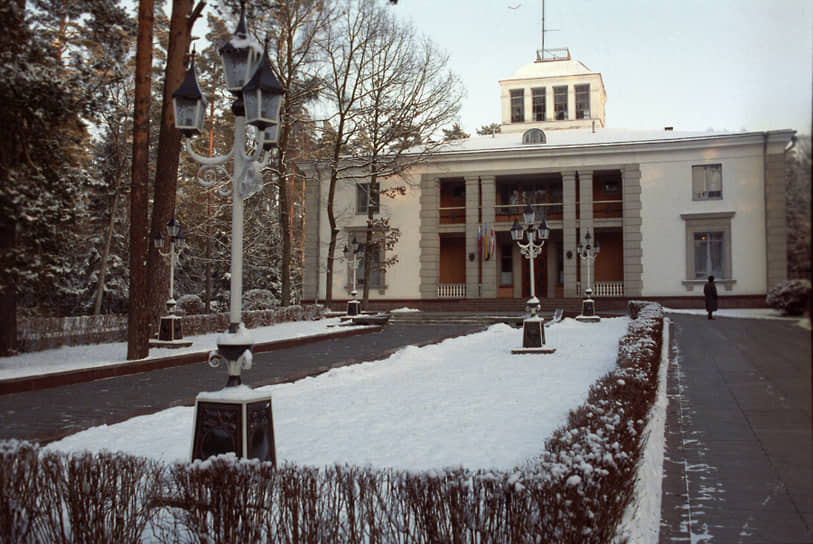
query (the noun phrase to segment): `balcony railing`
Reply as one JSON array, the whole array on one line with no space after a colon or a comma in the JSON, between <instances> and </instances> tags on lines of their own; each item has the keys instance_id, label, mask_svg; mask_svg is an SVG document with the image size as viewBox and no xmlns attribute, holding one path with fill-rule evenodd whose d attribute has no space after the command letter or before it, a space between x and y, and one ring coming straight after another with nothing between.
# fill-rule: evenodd
<instances>
[{"instance_id":1,"label":"balcony railing","mask_svg":"<svg viewBox=\"0 0 813 544\"><path fill-rule=\"evenodd\" d=\"M453 284L438 284L438 298L465 298L466 294L466 283L455 283Z\"/></svg>"},{"instance_id":2,"label":"balcony railing","mask_svg":"<svg viewBox=\"0 0 813 544\"><path fill-rule=\"evenodd\" d=\"M593 218L621 218L623 215L623 200L607 200L605 201L594 201L593 206Z\"/></svg>"},{"instance_id":3,"label":"balcony railing","mask_svg":"<svg viewBox=\"0 0 813 544\"><path fill-rule=\"evenodd\" d=\"M593 283L593 291L592 296L599 297L624 296L624 281L597 281ZM581 282L577 282L577 294L579 297L583 296L582 291Z\"/></svg>"},{"instance_id":4,"label":"balcony railing","mask_svg":"<svg viewBox=\"0 0 813 544\"><path fill-rule=\"evenodd\" d=\"M495 221L500 222L512 223L515 219L522 222L522 214L525 204L510 204L506 205L495 205ZM544 214L547 220L552 221L558 221L562 219L562 203L550 203L548 204L530 204L536 213L538 220Z\"/></svg>"},{"instance_id":5,"label":"balcony railing","mask_svg":"<svg viewBox=\"0 0 813 544\"><path fill-rule=\"evenodd\" d=\"M466 209L464 205L463 207L443 207L439 208L439 224L464 224L466 221Z\"/></svg>"}]
</instances>

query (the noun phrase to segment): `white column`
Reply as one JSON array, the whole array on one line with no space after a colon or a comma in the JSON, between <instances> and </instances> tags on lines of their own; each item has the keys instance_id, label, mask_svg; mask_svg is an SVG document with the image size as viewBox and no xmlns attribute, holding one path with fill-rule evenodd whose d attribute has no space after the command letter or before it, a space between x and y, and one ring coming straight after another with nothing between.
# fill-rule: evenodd
<instances>
[{"instance_id":1,"label":"white column","mask_svg":"<svg viewBox=\"0 0 813 544\"><path fill-rule=\"evenodd\" d=\"M245 133L246 125L244 116L235 116L234 149L234 167L232 175L232 234L231 257L230 300L230 332L236 332L236 327L241 321L242 273L243 243L243 201L238 189L236 177L242 172L244 165L242 153L245 147Z\"/></svg>"}]
</instances>

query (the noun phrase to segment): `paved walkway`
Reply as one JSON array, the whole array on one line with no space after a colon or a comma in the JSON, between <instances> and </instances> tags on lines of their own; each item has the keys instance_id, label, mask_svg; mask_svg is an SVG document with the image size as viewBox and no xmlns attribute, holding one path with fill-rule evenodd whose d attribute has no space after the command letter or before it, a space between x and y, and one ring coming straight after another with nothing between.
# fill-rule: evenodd
<instances>
[{"instance_id":1,"label":"paved walkway","mask_svg":"<svg viewBox=\"0 0 813 544\"><path fill-rule=\"evenodd\" d=\"M0 395L0 439L9 438L50 441L92 426L115 423L137 415L152 413L172 406L193 404L197 392L220 390L225 384L227 376L224 368L211 369L206 362L196 363L29 392ZM253 387L288 381L354 363L381 359L406 345L422 345L483 329L480 325L433 324L429 325L390 325L377 332L316 341L293 347L255 354L253 369L243 372L243 381Z\"/></svg>"},{"instance_id":2,"label":"paved walkway","mask_svg":"<svg viewBox=\"0 0 813 544\"><path fill-rule=\"evenodd\" d=\"M773 543L813 543L813 420L811 416L811 334L790 321L717 318L711 322L704 317L670 314L673 324L674 351L670 372L660 542Z\"/></svg>"}]
</instances>

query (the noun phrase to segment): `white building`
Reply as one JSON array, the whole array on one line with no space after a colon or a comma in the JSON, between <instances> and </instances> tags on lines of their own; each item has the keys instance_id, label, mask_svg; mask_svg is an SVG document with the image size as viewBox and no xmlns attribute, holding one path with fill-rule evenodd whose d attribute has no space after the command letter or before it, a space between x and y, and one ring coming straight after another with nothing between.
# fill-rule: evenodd
<instances>
[{"instance_id":1,"label":"white building","mask_svg":"<svg viewBox=\"0 0 813 544\"><path fill-rule=\"evenodd\" d=\"M407 194L393 199L382 197L379 210L402 234L396 250L398 263L371 276L370 301L431 307L443 301L479 301L528 298L530 282L528 260L521 256L508 231L526 203L546 218L552 233L535 265L536 295L550 306L581 295L582 267L574 250L587 232L602 246L591 275L595 295L621 299L697 297L708 275L716 276L720 295L735 301L762 301L767 290L786 277L784 185L786 152L794 134L792 130L733 133L680 133L667 129L645 132L605 128L606 96L601 76L569 58L531 63L500 82L503 120L500 134L457 141L402 179L388 180L382 184L408 185ZM306 197L305 300L324 299L327 246L330 236L326 212L328 170L312 163L303 166L308 174ZM334 300L349 298L353 274L340 249L355 236L363 241L367 204L362 181L342 182L336 190L335 212L340 221L332 290ZM494 254L478 249L478 239L494 230ZM503 300L505 308L522 309L519 301ZM394 255L377 255L379 262Z\"/></svg>"}]
</instances>

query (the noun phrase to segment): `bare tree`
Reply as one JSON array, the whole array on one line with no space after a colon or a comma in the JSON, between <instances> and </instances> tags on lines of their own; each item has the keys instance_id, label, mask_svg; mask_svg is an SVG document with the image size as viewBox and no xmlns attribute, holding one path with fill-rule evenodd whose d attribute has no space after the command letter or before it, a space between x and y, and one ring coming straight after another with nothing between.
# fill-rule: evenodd
<instances>
[{"instance_id":1,"label":"bare tree","mask_svg":"<svg viewBox=\"0 0 813 544\"><path fill-rule=\"evenodd\" d=\"M443 143L438 134L444 127L457 120L463 94L460 79L447 68L448 59L427 38L417 38L414 28L397 20L392 13L379 9L379 15L371 40L371 53L365 61L357 64L356 69L361 76L362 94L353 114L360 130L354 146L350 148L353 160L368 179L368 201L380 206L368 206L364 259L363 304L366 308L369 298L370 274L374 266L387 267L398 260L394 255L380 262L374 262L373 256L394 249L399 233L390 226L386 217L375 217L380 207L382 195L392 198L407 191L405 185L390 185L382 189L381 180L394 179L402 180L413 167L428 160Z\"/></svg>"},{"instance_id":2,"label":"bare tree","mask_svg":"<svg viewBox=\"0 0 813 544\"><path fill-rule=\"evenodd\" d=\"M356 68L370 57L372 37L381 13L372 2L365 0L358 2L343 0L336 7L335 14L320 43L320 48L327 64L325 79L325 97L332 111L328 124L329 128L324 135L327 139L326 153L330 167L328 198L326 205L330 231L326 267L326 304L330 304L332 300L333 269L338 232L335 210L335 193L338 182L352 165L341 161L342 154L358 130L354 115L363 92L362 77Z\"/></svg>"},{"instance_id":3,"label":"bare tree","mask_svg":"<svg viewBox=\"0 0 813 544\"><path fill-rule=\"evenodd\" d=\"M282 232L281 281L281 305L291 304L291 282L292 236L288 187L294 183L297 175L295 161L302 153L303 133L302 127L310 122L305 105L317 97L321 87L315 57L317 39L329 20L329 9L323 0L287 0L276 3L270 13L270 20L267 26L274 44L276 55L272 60L278 79L287 92L282 106L277 158L274 166L275 176L278 181L278 203L279 221Z\"/></svg>"}]
</instances>

